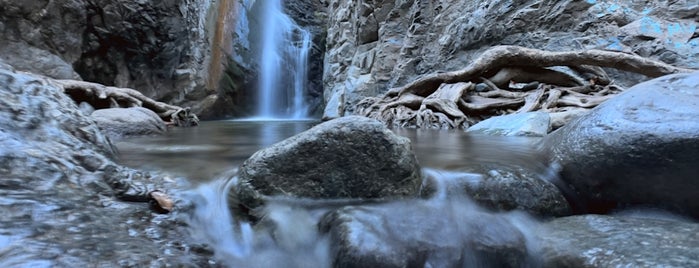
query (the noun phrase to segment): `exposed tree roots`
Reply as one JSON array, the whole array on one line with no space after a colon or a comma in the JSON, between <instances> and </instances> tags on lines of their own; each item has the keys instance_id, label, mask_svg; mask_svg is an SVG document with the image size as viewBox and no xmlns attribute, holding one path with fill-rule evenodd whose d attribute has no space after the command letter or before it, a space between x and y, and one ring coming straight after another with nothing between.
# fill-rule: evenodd
<instances>
[{"instance_id":1,"label":"exposed tree roots","mask_svg":"<svg viewBox=\"0 0 699 268\"><path fill-rule=\"evenodd\" d=\"M623 90L611 83L610 79L601 67L613 68L654 77L675 73L690 72L694 70L675 67L661 62L626 53L598 50L563 52L554 52L515 46L496 46L486 51L466 68L458 71L431 74L420 78L404 86L392 89L382 96L363 99L358 105L359 114L378 119L392 125L405 127L446 128L467 128L477 122L496 115L534 111L545 111L551 113L553 128L560 127L569 120L600 104Z\"/></svg>"},{"instance_id":2,"label":"exposed tree roots","mask_svg":"<svg viewBox=\"0 0 699 268\"><path fill-rule=\"evenodd\" d=\"M198 117L190 111L189 107L184 108L156 101L147 97L138 91L130 88L122 88L107 86L100 84L75 80L54 80L56 84L62 87L67 94L77 101L85 101L96 108L113 108L136 107L143 107L151 110L158 114L163 120L174 126L194 126L198 125L199 121Z\"/></svg>"}]
</instances>

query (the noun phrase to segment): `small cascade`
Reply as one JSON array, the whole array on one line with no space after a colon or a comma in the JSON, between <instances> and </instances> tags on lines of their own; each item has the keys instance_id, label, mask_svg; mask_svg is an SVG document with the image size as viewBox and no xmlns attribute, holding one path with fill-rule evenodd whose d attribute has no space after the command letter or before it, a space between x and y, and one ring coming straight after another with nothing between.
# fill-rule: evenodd
<instances>
[{"instance_id":1,"label":"small cascade","mask_svg":"<svg viewBox=\"0 0 699 268\"><path fill-rule=\"evenodd\" d=\"M306 117L308 112L304 94L308 75L308 57L312 39L309 31L300 27L287 15L283 11L281 0L258 0L257 4L262 5L260 32L261 36L260 67L257 117L276 119L302 119Z\"/></svg>"}]
</instances>

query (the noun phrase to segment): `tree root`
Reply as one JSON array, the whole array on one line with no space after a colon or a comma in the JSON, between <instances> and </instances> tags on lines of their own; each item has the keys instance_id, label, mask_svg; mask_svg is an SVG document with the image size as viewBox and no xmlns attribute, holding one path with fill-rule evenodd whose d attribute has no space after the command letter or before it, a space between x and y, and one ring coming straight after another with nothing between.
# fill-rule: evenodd
<instances>
[{"instance_id":1,"label":"tree root","mask_svg":"<svg viewBox=\"0 0 699 268\"><path fill-rule=\"evenodd\" d=\"M554 52L515 46L496 46L486 51L464 69L445 73L436 73L422 77L404 86L392 89L380 97L367 98L360 102L357 110L360 114L383 121L390 125L415 127L466 128L479 121L495 115L536 111L543 111L555 114L554 126L558 127L582 112L595 107L624 89L612 84L610 78L601 67L608 67L655 77L674 73L691 72L695 70L675 67L661 62L634 55L618 52L598 50L563 52ZM483 87L477 87L476 83L483 83Z\"/></svg>"},{"instance_id":2,"label":"tree root","mask_svg":"<svg viewBox=\"0 0 699 268\"><path fill-rule=\"evenodd\" d=\"M191 113L189 107L184 108L156 101L147 97L140 92L134 89L113 87L95 83L75 80L53 80L58 86L62 87L67 94L77 101L85 101L89 103L94 107L99 108L143 107L151 110L158 114L160 118L172 125L177 126L195 126L199 124L199 119L195 114Z\"/></svg>"}]
</instances>

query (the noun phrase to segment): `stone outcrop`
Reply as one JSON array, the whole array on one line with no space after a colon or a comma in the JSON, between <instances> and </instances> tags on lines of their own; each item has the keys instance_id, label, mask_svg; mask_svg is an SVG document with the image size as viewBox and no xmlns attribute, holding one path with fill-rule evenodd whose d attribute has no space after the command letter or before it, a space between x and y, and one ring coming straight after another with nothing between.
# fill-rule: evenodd
<instances>
[{"instance_id":1,"label":"stone outcrop","mask_svg":"<svg viewBox=\"0 0 699 268\"><path fill-rule=\"evenodd\" d=\"M494 45L514 45L556 51L587 49L601 49L627 52L657 59L680 67L697 68L699 52L697 29L699 7L687 1L662 1L650 3L638 3L631 1L520 1L516 2L496 0L492 1L411 1L377 0L355 1L329 0L328 5L329 26L324 81L325 86L326 118L355 113L358 102L365 97L376 96L392 88L407 84L423 74L461 69L485 49ZM647 79L641 76L608 70L615 82L628 86Z\"/></svg>"},{"instance_id":2,"label":"stone outcrop","mask_svg":"<svg viewBox=\"0 0 699 268\"><path fill-rule=\"evenodd\" d=\"M218 92L218 84L207 82L210 75L218 77L210 67L222 64L213 54L219 47L212 35L216 30L215 15L223 1L187 0L165 1L138 1L104 0L93 1L71 0L67 1L48 0L30 2L0 1L0 37L4 40L0 45L0 58L17 69L60 79L73 79L77 78L106 85L137 89L150 98L180 106L192 106L195 113L209 118L223 115L228 96L223 92Z\"/></svg>"},{"instance_id":3,"label":"stone outcrop","mask_svg":"<svg viewBox=\"0 0 699 268\"><path fill-rule=\"evenodd\" d=\"M573 188L575 194L569 198L581 205L580 211L606 212L612 209L636 205L647 206L657 206L689 214L699 218L699 185L696 181L699 177L699 123L696 119L699 115L699 72L688 74L669 75L636 85L544 138L544 147L562 167L562 180Z\"/></svg>"},{"instance_id":4,"label":"stone outcrop","mask_svg":"<svg viewBox=\"0 0 699 268\"><path fill-rule=\"evenodd\" d=\"M591 215L583 215L556 219L539 227L536 233L540 240L542 262L538 267L694 267L699 265L699 260L695 257L699 255L699 224L685 221L666 218L617 216Z\"/></svg>"},{"instance_id":5,"label":"stone outcrop","mask_svg":"<svg viewBox=\"0 0 699 268\"><path fill-rule=\"evenodd\" d=\"M3 257L0 261L0 266L58 266L63 267L96 265L101 266L149 266L167 263L184 266L203 266L209 261L207 257L186 252L185 229L176 226L171 218L159 218L148 210L146 204L150 191L166 184L161 177L123 167L113 162L117 154L109 140L89 117L81 112L73 100L63 93L63 89L43 77L14 71L0 64L0 194L3 200L0 204L0 211L4 216L0 223ZM138 202L120 202L119 199Z\"/></svg>"},{"instance_id":6,"label":"stone outcrop","mask_svg":"<svg viewBox=\"0 0 699 268\"><path fill-rule=\"evenodd\" d=\"M234 205L241 205L247 208L255 208L263 204L265 197L274 196L317 199L380 199L410 197L416 197L421 183L420 170L408 139L394 134L378 121L358 116L350 116L323 123L306 131L253 154L240 168L238 182L232 195Z\"/></svg>"}]
</instances>

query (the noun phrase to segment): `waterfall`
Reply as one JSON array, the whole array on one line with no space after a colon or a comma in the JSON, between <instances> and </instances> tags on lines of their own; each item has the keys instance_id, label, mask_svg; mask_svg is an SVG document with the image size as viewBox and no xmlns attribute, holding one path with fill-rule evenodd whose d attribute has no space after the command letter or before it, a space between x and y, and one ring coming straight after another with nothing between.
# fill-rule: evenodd
<instances>
[{"instance_id":1,"label":"waterfall","mask_svg":"<svg viewBox=\"0 0 699 268\"><path fill-rule=\"evenodd\" d=\"M306 117L308 112L304 94L308 75L308 56L311 45L311 35L309 31L299 26L287 15L283 11L281 0L259 0L257 1L262 6L260 32L261 30L261 40L259 84L257 116L262 118L285 119L301 119Z\"/></svg>"}]
</instances>

